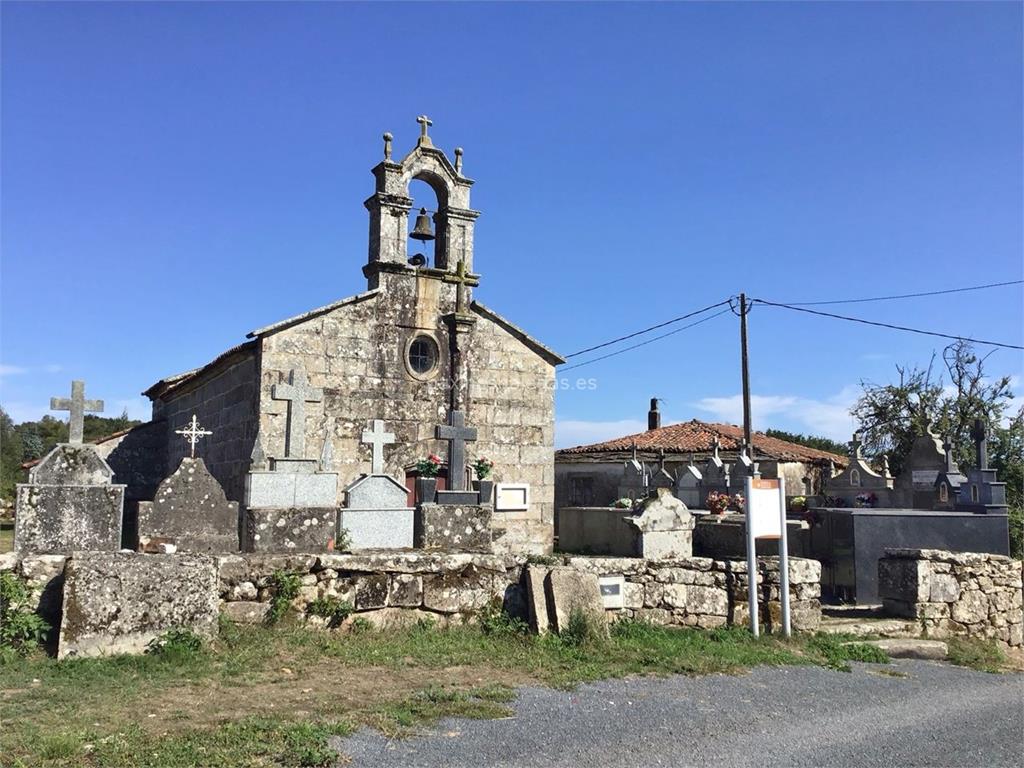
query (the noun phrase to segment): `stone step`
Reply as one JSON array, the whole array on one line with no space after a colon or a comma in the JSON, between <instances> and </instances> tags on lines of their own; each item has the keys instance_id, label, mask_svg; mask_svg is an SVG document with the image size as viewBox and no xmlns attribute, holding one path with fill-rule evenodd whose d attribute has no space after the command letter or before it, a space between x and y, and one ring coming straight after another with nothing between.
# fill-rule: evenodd
<instances>
[{"instance_id":1,"label":"stone step","mask_svg":"<svg viewBox=\"0 0 1024 768\"><path fill-rule=\"evenodd\" d=\"M920 629L916 622L906 620L890 618L837 618L824 616L818 631L827 634L875 635L884 638L915 638L919 636Z\"/></svg>"},{"instance_id":2,"label":"stone step","mask_svg":"<svg viewBox=\"0 0 1024 768\"><path fill-rule=\"evenodd\" d=\"M945 660L948 654L948 647L946 643L938 640L933 640L906 638L889 638L885 639L865 641L864 644L877 647L885 652L890 658L902 659Z\"/></svg>"}]
</instances>

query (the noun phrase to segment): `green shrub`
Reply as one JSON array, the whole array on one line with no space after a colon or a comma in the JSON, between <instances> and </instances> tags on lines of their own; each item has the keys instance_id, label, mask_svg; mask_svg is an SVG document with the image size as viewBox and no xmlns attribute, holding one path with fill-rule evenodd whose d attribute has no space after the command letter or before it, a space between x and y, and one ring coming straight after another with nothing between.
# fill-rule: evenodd
<instances>
[{"instance_id":1,"label":"green shrub","mask_svg":"<svg viewBox=\"0 0 1024 768\"><path fill-rule=\"evenodd\" d=\"M352 620L351 628L354 633L359 634L373 630L373 625L370 621L363 617L357 617Z\"/></svg>"},{"instance_id":2,"label":"green shrub","mask_svg":"<svg viewBox=\"0 0 1024 768\"><path fill-rule=\"evenodd\" d=\"M49 624L36 614L29 605L30 593L27 585L13 574L4 571L0 576L0 663L9 661L18 655L22 655L35 645L43 641L50 628Z\"/></svg>"},{"instance_id":3,"label":"green shrub","mask_svg":"<svg viewBox=\"0 0 1024 768\"><path fill-rule=\"evenodd\" d=\"M564 644L575 647L604 643L608 638L607 627L603 618L592 613L576 608L571 611L567 626L559 635Z\"/></svg>"},{"instance_id":4,"label":"green shrub","mask_svg":"<svg viewBox=\"0 0 1024 768\"><path fill-rule=\"evenodd\" d=\"M495 598L478 613L478 620L481 631L486 634L498 636L504 636L523 635L528 633L529 629L528 625L520 619L512 616L505 612L500 598Z\"/></svg>"},{"instance_id":5,"label":"green shrub","mask_svg":"<svg viewBox=\"0 0 1024 768\"><path fill-rule=\"evenodd\" d=\"M1010 555L1015 559L1024 559L1024 506L1018 505L1011 505L1008 509L1008 518L1010 546Z\"/></svg>"},{"instance_id":6,"label":"green shrub","mask_svg":"<svg viewBox=\"0 0 1024 768\"><path fill-rule=\"evenodd\" d=\"M948 659L950 663L960 666L970 667L977 670L992 673L999 673L1005 669L1006 657L1002 649L993 641L970 638L951 638L948 642Z\"/></svg>"},{"instance_id":7,"label":"green shrub","mask_svg":"<svg viewBox=\"0 0 1024 768\"><path fill-rule=\"evenodd\" d=\"M150 642L147 647L147 653L172 658L184 658L193 656L203 650L204 640L198 635L187 628L175 628L164 633Z\"/></svg>"},{"instance_id":8,"label":"green shrub","mask_svg":"<svg viewBox=\"0 0 1024 768\"><path fill-rule=\"evenodd\" d=\"M326 619L329 627L337 627L352 613L354 609L351 603L332 596L324 596L312 601L307 607L307 612L311 615L318 616Z\"/></svg>"},{"instance_id":9,"label":"green shrub","mask_svg":"<svg viewBox=\"0 0 1024 768\"><path fill-rule=\"evenodd\" d=\"M301 585L301 579L299 575L278 570L269 579L268 586L272 593L270 605L266 618L266 624L271 625L277 623L287 612L291 603L298 595Z\"/></svg>"},{"instance_id":10,"label":"green shrub","mask_svg":"<svg viewBox=\"0 0 1024 768\"><path fill-rule=\"evenodd\" d=\"M337 552L347 552L351 547L351 537L349 531L343 527L339 527L334 544L334 550Z\"/></svg>"}]
</instances>

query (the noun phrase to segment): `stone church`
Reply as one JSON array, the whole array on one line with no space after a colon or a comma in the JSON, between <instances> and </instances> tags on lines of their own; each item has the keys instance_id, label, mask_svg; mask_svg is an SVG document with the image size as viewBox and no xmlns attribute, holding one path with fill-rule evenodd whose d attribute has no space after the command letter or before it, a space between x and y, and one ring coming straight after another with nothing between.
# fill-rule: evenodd
<instances>
[{"instance_id":1,"label":"stone church","mask_svg":"<svg viewBox=\"0 0 1024 768\"><path fill-rule=\"evenodd\" d=\"M134 444L147 446L143 456L129 441L102 447L121 482L128 482L130 496L146 499L152 485L139 465L158 451L161 470L174 469L190 448L178 433L195 417L210 434L200 441L198 452L231 499L247 506L261 470L295 461L302 466L295 481L341 506L348 485L371 470L371 446L362 442L363 433L378 419L395 439L383 452L385 473L413 488L417 462L431 454L447 457L447 444L437 439L437 426L448 424L451 411L460 411L478 439L466 444L467 461L483 456L494 462L493 480L523 488L523 502L506 509L497 504L492 523L495 551L550 552L554 511L553 392L554 370L563 358L472 296L481 278L474 259L474 229L479 212L470 207L471 180L462 173L463 150L456 148L453 161L431 142L428 118L421 117L418 143L401 161L392 159L392 134L384 134L384 159L372 169L376 188L364 204L369 213L369 251L364 267L367 291L251 331L246 341L199 368L158 381L143 393L152 400L152 422L136 430ZM433 233L433 254L410 254L410 215L418 217L412 236L426 245ZM411 199L410 182L423 180L436 195L436 202ZM469 478L454 482L443 467L439 487L468 487Z\"/></svg>"}]
</instances>

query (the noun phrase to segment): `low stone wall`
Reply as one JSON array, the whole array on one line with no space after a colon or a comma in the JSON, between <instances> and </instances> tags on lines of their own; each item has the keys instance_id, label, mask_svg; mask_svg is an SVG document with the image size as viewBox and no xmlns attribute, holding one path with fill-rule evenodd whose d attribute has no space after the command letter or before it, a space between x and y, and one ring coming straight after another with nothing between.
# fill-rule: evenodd
<instances>
[{"instance_id":1,"label":"low stone wall","mask_svg":"<svg viewBox=\"0 0 1024 768\"><path fill-rule=\"evenodd\" d=\"M951 552L925 549L887 549L879 564L879 593L887 614L919 620L925 636L940 639L956 635L994 639L1012 647L1024 645L1024 563L1001 555Z\"/></svg>"},{"instance_id":2,"label":"low stone wall","mask_svg":"<svg viewBox=\"0 0 1024 768\"><path fill-rule=\"evenodd\" d=\"M264 621L274 596L275 573L295 574L302 583L291 607L310 625L326 625L327 619L310 614L310 605L320 598L333 598L352 607L347 624L359 617L378 627L392 627L428 619L438 626L467 621L492 601L500 601L509 614L525 619L528 615L524 572L527 556L461 553L380 552L376 553L303 555L248 554L213 557L219 579L216 590L221 612L234 621L254 623ZM661 624L711 628L747 622L747 562L691 558L669 561L571 556L546 558L546 563L600 576L623 576L624 582L623 607L609 610L614 618L635 618ZM42 615L56 627L59 623L66 557L58 554L20 558L13 554L0 557L0 570L12 570L31 585ZM790 559L790 584L793 630L814 631L820 622L820 564L813 560ZM778 559L760 558L758 579L762 621L770 627L778 626L780 616ZM140 587L138 594L121 597L145 602L148 592ZM158 557L136 554L136 558Z\"/></svg>"}]
</instances>

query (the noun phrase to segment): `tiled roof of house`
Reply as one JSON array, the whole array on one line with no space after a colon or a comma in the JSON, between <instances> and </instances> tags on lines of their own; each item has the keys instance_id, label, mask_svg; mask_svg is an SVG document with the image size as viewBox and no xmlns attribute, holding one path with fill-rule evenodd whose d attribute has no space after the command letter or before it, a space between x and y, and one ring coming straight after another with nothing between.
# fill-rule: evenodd
<instances>
[{"instance_id":1,"label":"tiled roof of house","mask_svg":"<svg viewBox=\"0 0 1024 768\"><path fill-rule=\"evenodd\" d=\"M713 441L717 435L722 451L737 451L742 443L743 431L739 426L693 420L594 444L561 449L555 455L568 458L574 455L608 453L630 451L635 443L638 451L658 451L663 450L667 453L710 453ZM755 432L752 436L756 459L763 458L774 460L824 463L830 460L843 467L847 461L846 457L783 440Z\"/></svg>"}]
</instances>

